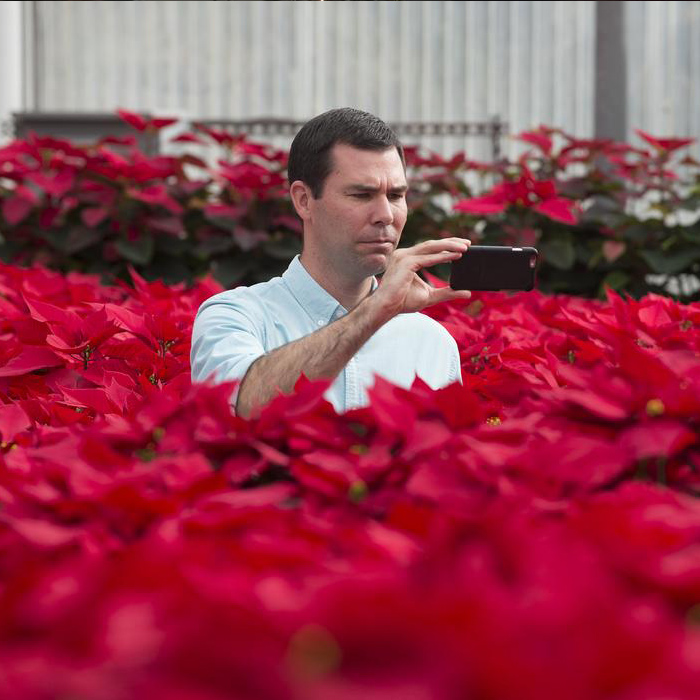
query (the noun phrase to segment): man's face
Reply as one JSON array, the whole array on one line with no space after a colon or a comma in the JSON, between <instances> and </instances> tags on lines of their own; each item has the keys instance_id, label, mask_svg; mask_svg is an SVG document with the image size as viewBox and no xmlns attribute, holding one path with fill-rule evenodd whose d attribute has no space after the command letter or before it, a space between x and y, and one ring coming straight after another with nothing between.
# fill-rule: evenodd
<instances>
[{"instance_id":1,"label":"man's face","mask_svg":"<svg viewBox=\"0 0 700 700\"><path fill-rule=\"evenodd\" d=\"M407 216L406 192L407 184L403 166L396 148L379 151L365 150L337 143L331 150L331 171L324 183L322 194L318 199L311 199L309 225L305 233L305 251L318 255L343 276L361 279L384 271L390 256L398 244Z\"/></svg>"}]
</instances>

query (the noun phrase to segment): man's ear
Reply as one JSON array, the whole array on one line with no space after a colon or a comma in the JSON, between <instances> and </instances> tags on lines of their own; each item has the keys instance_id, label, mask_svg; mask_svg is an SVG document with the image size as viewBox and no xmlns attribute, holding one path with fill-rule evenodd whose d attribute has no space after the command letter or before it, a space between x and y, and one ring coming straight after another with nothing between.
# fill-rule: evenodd
<instances>
[{"instance_id":1,"label":"man's ear","mask_svg":"<svg viewBox=\"0 0 700 700\"><path fill-rule=\"evenodd\" d=\"M311 215L311 201L313 198L310 188L301 180L295 180L290 187L290 195L295 209L302 221L307 221Z\"/></svg>"}]
</instances>

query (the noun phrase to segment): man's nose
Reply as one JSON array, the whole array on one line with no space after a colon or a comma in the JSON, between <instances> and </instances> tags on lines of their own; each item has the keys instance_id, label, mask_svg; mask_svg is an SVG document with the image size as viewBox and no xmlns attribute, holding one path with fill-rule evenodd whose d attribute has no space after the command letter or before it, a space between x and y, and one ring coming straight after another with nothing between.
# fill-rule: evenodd
<instances>
[{"instance_id":1,"label":"man's nose","mask_svg":"<svg viewBox=\"0 0 700 700\"><path fill-rule=\"evenodd\" d=\"M375 206L373 212L373 223L385 225L390 225L394 221L394 216L390 201L385 195L378 195L375 200Z\"/></svg>"}]
</instances>

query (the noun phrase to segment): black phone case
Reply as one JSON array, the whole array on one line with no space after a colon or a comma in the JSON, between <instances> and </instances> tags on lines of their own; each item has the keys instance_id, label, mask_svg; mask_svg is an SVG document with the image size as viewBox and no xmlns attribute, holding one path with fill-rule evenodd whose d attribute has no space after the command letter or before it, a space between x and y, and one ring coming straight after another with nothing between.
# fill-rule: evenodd
<instances>
[{"instance_id":1,"label":"black phone case","mask_svg":"<svg viewBox=\"0 0 700 700\"><path fill-rule=\"evenodd\" d=\"M478 291L529 291L534 288L538 251L532 247L486 246L472 245L462 257L452 263L450 285L454 289L464 289Z\"/></svg>"}]
</instances>

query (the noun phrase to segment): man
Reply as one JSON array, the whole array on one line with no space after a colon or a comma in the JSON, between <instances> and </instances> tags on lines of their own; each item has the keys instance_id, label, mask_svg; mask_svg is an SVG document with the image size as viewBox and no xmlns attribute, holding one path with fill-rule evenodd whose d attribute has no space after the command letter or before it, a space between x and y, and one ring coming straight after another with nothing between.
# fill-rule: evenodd
<instances>
[{"instance_id":1,"label":"man","mask_svg":"<svg viewBox=\"0 0 700 700\"><path fill-rule=\"evenodd\" d=\"M417 375L434 389L462 379L456 342L440 324L417 311L441 301L469 298L469 292L432 288L416 274L423 268L459 259L470 243L461 237L427 241L410 248L396 250L407 216L405 163L401 144L392 130L381 120L357 109L333 109L307 122L295 138L290 149L288 171L292 202L303 223L303 250L282 276L247 288L241 287L213 296L200 306L193 328L191 360L193 381L242 379L233 401L238 414L248 418L279 392L290 393L302 373L309 379L333 379L326 395L339 412L367 403L367 391L377 374L398 385L409 387ZM379 286L373 276L384 273Z\"/></svg>"}]
</instances>

